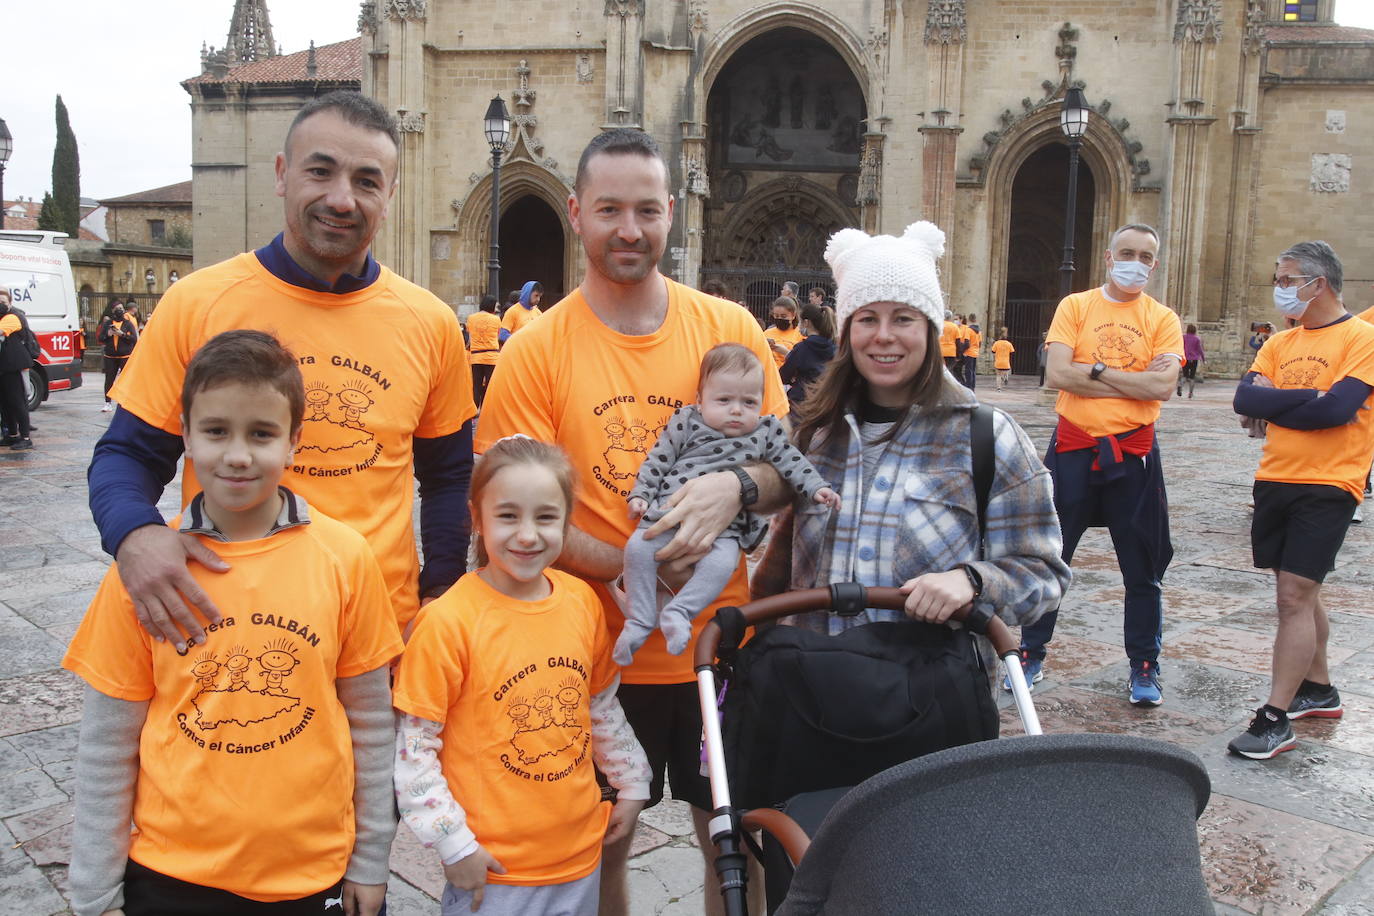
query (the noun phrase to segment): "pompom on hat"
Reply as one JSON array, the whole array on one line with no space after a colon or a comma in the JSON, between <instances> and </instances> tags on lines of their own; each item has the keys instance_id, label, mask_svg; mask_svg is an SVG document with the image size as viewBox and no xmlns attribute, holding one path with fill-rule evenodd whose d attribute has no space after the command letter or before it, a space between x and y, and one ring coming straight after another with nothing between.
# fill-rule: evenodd
<instances>
[{"instance_id":1,"label":"pompom on hat","mask_svg":"<svg viewBox=\"0 0 1374 916\"><path fill-rule=\"evenodd\" d=\"M860 308L871 303L888 301L906 304L925 315L933 327L941 328L946 313L935 260L944 254L945 233L928 220L910 224L900 238L887 235L870 236L857 228L842 229L831 237L824 253L825 260L831 267L837 283L836 300L837 330L843 329L850 316Z\"/></svg>"}]
</instances>

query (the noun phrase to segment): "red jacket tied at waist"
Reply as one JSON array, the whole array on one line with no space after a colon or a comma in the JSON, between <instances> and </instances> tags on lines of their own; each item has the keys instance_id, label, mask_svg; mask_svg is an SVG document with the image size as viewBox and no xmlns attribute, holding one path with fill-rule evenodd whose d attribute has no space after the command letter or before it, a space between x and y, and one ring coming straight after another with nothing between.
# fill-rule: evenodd
<instances>
[{"instance_id":1,"label":"red jacket tied at waist","mask_svg":"<svg viewBox=\"0 0 1374 916\"><path fill-rule=\"evenodd\" d=\"M1107 465L1119 465L1124 453L1143 457L1151 451L1155 438L1154 423L1131 430L1098 438L1091 435L1065 418L1060 416L1055 437L1055 452L1059 453L1089 449L1098 449L1098 457L1092 465L1092 470L1102 470L1103 458L1107 458Z\"/></svg>"}]
</instances>

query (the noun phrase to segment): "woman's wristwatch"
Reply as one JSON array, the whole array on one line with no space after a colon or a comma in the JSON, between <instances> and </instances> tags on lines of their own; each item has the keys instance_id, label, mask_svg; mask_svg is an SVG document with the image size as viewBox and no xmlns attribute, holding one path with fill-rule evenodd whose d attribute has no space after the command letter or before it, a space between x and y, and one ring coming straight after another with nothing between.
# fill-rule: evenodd
<instances>
[{"instance_id":1,"label":"woman's wristwatch","mask_svg":"<svg viewBox=\"0 0 1374 916\"><path fill-rule=\"evenodd\" d=\"M973 591L973 600L976 601L980 598L983 590L983 581L981 575L976 569L969 565L964 565L960 567L966 576Z\"/></svg>"}]
</instances>

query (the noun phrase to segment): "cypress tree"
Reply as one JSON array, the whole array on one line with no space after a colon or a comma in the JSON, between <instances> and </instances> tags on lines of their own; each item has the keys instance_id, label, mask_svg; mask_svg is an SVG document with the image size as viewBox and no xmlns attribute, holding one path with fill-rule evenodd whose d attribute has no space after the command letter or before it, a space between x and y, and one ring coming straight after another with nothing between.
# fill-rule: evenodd
<instances>
[{"instance_id":1,"label":"cypress tree","mask_svg":"<svg viewBox=\"0 0 1374 916\"><path fill-rule=\"evenodd\" d=\"M56 139L52 167L52 210L57 223L56 230L68 233L71 238L78 237L80 219L79 158L76 139L71 128L66 107L59 94L56 98Z\"/></svg>"},{"instance_id":2,"label":"cypress tree","mask_svg":"<svg viewBox=\"0 0 1374 916\"><path fill-rule=\"evenodd\" d=\"M42 201L37 223L38 229L48 231L63 231L59 226L54 210L52 195L45 192Z\"/></svg>"}]
</instances>

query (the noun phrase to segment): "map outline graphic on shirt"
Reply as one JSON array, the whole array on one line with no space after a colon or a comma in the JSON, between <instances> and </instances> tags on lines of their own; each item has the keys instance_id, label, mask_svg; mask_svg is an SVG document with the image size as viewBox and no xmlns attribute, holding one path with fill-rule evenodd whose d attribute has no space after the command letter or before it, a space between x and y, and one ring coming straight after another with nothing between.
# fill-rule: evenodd
<instances>
[{"instance_id":1,"label":"map outline graphic on shirt","mask_svg":"<svg viewBox=\"0 0 1374 916\"><path fill-rule=\"evenodd\" d=\"M372 389L362 380L350 379L334 389L321 380L313 380L306 384L304 424L327 424L338 429L331 430L323 426L307 427L311 435L303 437L297 452L314 451L324 454L345 451L376 442L376 437L363 422L363 416L376 402Z\"/></svg>"},{"instance_id":2,"label":"map outline graphic on shirt","mask_svg":"<svg viewBox=\"0 0 1374 916\"><path fill-rule=\"evenodd\" d=\"M284 682L299 662L296 644L286 637L280 637L265 644L262 653L254 659L261 669L256 674L265 681L261 690L255 690L248 685L247 668L240 660L248 658L246 649L241 646L231 648L224 664L219 663L217 654L208 651L201 654L191 668L191 673L200 683L200 688L189 702L196 711L194 725L203 731L210 731L225 725L236 725L242 728L271 720L300 706L302 698L286 694ZM230 674L228 687L219 688L217 679L224 670Z\"/></svg>"},{"instance_id":3,"label":"map outline graphic on shirt","mask_svg":"<svg viewBox=\"0 0 1374 916\"><path fill-rule=\"evenodd\" d=\"M1115 369L1128 370L1139 364L1140 360L1132 350L1139 338L1134 334L1116 325L1112 325L1098 332L1098 342L1092 354L1095 360Z\"/></svg>"},{"instance_id":4,"label":"map outline graphic on shirt","mask_svg":"<svg viewBox=\"0 0 1374 916\"><path fill-rule=\"evenodd\" d=\"M549 757L556 758L571 750L575 751L586 733L578 713L584 701L582 681L573 675L559 682L557 691L541 686L531 700L522 695L513 697L505 710L514 727L509 743L521 764L529 766Z\"/></svg>"},{"instance_id":5,"label":"map outline graphic on shirt","mask_svg":"<svg viewBox=\"0 0 1374 916\"><path fill-rule=\"evenodd\" d=\"M665 415L655 427L650 420L618 414L605 420L603 428L608 446L601 456L606 463L605 475L615 483L625 482L628 486L621 492L622 496L628 495L642 463L666 426L669 414ZM610 486L609 482L602 480L603 484Z\"/></svg>"}]
</instances>

